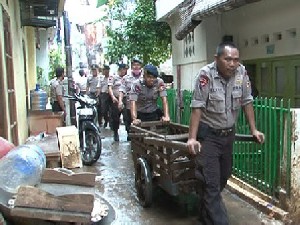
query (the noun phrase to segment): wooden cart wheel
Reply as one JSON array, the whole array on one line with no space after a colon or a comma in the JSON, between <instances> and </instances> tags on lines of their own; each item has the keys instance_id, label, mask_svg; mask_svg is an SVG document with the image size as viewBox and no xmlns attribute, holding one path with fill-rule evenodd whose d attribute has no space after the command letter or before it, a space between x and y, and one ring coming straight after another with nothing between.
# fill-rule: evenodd
<instances>
[{"instance_id":1,"label":"wooden cart wheel","mask_svg":"<svg viewBox=\"0 0 300 225\"><path fill-rule=\"evenodd\" d=\"M141 205L146 208L146 207L150 207L152 203L152 174L149 166L147 162L144 158L138 158L136 164L135 179L135 183L137 194L137 196Z\"/></svg>"}]
</instances>

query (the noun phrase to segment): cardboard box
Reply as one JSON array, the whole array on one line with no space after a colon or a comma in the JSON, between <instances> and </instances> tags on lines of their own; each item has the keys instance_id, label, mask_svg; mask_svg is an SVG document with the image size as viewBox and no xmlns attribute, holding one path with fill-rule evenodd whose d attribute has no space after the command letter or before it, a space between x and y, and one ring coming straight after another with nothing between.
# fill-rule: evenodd
<instances>
[{"instance_id":1,"label":"cardboard box","mask_svg":"<svg viewBox=\"0 0 300 225\"><path fill-rule=\"evenodd\" d=\"M69 126L65 127L58 127L56 128L59 145L59 148L61 156L62 167L71 169L74 168L81 168L82 166L79 137L78 130L75 126Z\"/></svg>"},{"instance_id":2,"label":"cardboard box","mask_svg":"<svg viewBox=\"0 0 300 225\"><path fill-rule=\"evenodd\" d=\"M56 128L59 127L63 126L64 117L63 112L53 112L50 110L45 110L41 111L30 111L29 114L29 120L28 118L29 125L30 135L36 135L42 132L45 132L49 134L53 134L56 133Z\"/></svg>"}]
</instances>

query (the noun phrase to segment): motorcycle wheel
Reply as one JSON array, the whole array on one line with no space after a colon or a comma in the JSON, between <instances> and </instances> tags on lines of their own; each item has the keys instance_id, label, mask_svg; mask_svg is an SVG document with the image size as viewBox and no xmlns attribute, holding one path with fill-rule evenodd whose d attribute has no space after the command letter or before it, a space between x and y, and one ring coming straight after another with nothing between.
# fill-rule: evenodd
<instances>
[{"instance_id":1,"label":"motorcycle wheel","mask_svg":"<svg viewBox=\"0 0 300 225\"><path fill-rule=\"evenodd\" d=\"M80 143L81 149L81 156L83 164L89 166L96 162L99 158L101 154L101 139L100 135L96 132L92 130L85 130L85 136L86 146L85 148L81 147L83 146L83 143ZM81 138L81 142L83 139L84 138ZM83 131L82 134L80 135L83 135Z\"/></svg>"}]
</instances>

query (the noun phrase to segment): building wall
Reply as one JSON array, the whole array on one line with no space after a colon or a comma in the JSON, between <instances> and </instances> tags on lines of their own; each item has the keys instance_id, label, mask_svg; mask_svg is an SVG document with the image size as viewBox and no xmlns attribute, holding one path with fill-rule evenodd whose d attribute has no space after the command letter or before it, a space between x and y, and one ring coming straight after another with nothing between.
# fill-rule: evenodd
<instances>
[{"instance_id":1,"label":"building wall","mask_svg":"<svg viewBox=\"0 0 300 225\"><path fill-rule=\"evenodd\" d=\"M179 41L175 38L175 34L180 26L181 22L180 15L177 13L172 15L172 16L168 21L172 31L172 59L174 79L175 88L184 89L189 89L193 86L193 82L197 73L199 69L207 63L207 59L206 34L205 27L202 23L196 28L194 32L190 33L190 36L194 36L190 42L189 37ZM177 71L179 66L180 69L181 84L178 84L178 76ZM192 54L185 54L185 50L193 49Z\"/></svg>"},{"instance_id":2,"label":"building wall","mask_svg":"<svg viewBox=\"0 0 300 225\"><path fill-rule=\"evenodd\" d=\"M232 35L234 41L238 46L240 50L240 57L242 61L245 60L265 58L272 58L280 56L287 56L300 54L300 26L299 22L300 14L300 1L294 0L263 0L256 3L249 4L222 14L210 16L203 19L201 24L197 26L194 31L195 43L195 55L184 59L184 40L180 41L175 39L175 34L180 25L180 17L178 12L173 14L165 19L171 27L172 31L173 64L174 82L176 87L177 77L177 66L181 64L181 89L192 89L193 86L191 81L195 76L200 67L209 62L213 61L216 47L221 41L224 35Z\"/></svg>"},{"instance_id":3,"label":"building wall","mask_svg":"<svg viewBox=\"0 0 300 225\"><path fill-rule=\"evenodd\" d=\"M248 5L232 11L230 11L224 14L222 20L223 34L233 34L234 38L240 49L242 60L251 59L273 57L300 54L300 26L299 22L300 14L300 1L294 0L263 0L263 1ZM281 40L277 39L281 36Z\"/></svg>"},{"instance_id":4,"label":"building wall","mask_svg":"<svg viewBox=\"0 0 300 225\"><path fill-rule=\"evenodd\" d=\"M19 1L17 0L12 0L8 1L4 0L0 0L1 5L8 14L10 18L11 30L11 36L13 60L14 81L16 101L16 108L18 127L18 139L19 144L24 143L28 136L27 112L26 103L26 81L24 73L24 64L23 43L24 39L24 43L35 42L35 38L27 40L27 37L23 34L25 33L23 28L21 28L20 16ZM4 78L4 91L6 100L6 104L1 107L8 108L7 103L8 103L7 94L7 76L11 76L11 74L6 74L6 68L4 50L5 46L3 46L4 40L3 32L0 32L0 41L2 52L0 52L0 59L2 62L3 68L1 68L2 75ZM4 31L3 30L2 10L0 10L0 30ZM8 110L4 110L7 112L7 116L8 122L10 117ZM26 43L25 45L25 53L27 50ZM11 141L12 136L7 138ZM34 60L29 62L35 62L35 58ZM30 73L26 76L30 77ZM8 5L5 3L8 2ZM6 129L10 129L8 127Z\"/></svg>"},{"instance_id":5,"label":"building wall","mask_svg":"<svg viewBox=\"0 0 300 225\"><path fill-rule=\"evenodd\" d=\"M39 49L36 49L36 66L43 68L43 75L44 77L48 77L49 69L49 61L48 52L49 54L48 47L48 33L46 29L39 29L39 37L40 45ZM48 82L48 79L47 80ZM45 80L44 81L45 83Z\"/></svg>"},{"instance_id":6,"label":"building wall","mask_svg":"<svg viewBox=\"0 0 300 225\"><path fill-rule=\"evenodd\" d=\"M24 28L25 32L25 38L24 38L26 41L26 56L27 62L31 62L27 64L28 84L28 89L31 90L35 88L36 82L36 51L35 32L35 28L33 27L26 27Z\"/></svg>"}]
</instances>

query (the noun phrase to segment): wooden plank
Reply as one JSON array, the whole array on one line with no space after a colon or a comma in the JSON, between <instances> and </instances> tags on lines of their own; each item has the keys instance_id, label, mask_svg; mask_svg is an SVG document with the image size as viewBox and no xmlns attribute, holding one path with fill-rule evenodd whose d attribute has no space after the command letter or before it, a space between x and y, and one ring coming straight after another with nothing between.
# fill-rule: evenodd
<instances>
[{"instance_id":1,"label":"wooden plank","mask_svg":"<svg viewBox=\"0 0 300 225\"><path fill-rule=\"evenodd\" d=\"M15 204L16 207L25 207L39 209L46 209L50 210L75 212L84 213L91 213L93 208L94 200L94 195L88 194L68 194L61 196L56 196L40 189L35 187L29 186L21 186L18 190L16 197Z\"/></svg>"},{"instance_id":2,"label":"wooden plank","mask_svg":"<svg viewBox=\"0 0 300 225\"><path fill-rule=\"evenodd\" d=\"M188 152L188 148L186 143L181 142L177 141L166 140L161 138L161 139L156 138L152 137L145 137L144 140L145 143L148 144L156 145L160 146L173 147L171 148L181 150L187 152Z\"/></svg>"},{"instance_id":3,"label":"wooden plank","mask_svg":"<svg viewBox=\"0 0 300 225\"><path fill-rule=\"evenodd\" d=\"M188 168L193 168L194 166L194 162L189 160L190 161L185 161L173 162L170 166L170 167L172 171L176 170L180 170Z\"/></svg>"},{"instance_id":4,"label":"wooden plank","mask_svg":"<svg viewBox=\"0 0 300 225\"><path fill-rule=\"evenodd\" d=\"M141 122L140 127L149 127L158 126L162 126L165 124L161 121L149 121L145 122Z\"/></svg>"},{"instance_id":5,"label":"wooden plank","mask_svg":"<svg viewBox=\"0 0 300 225\"><path fill-rule=\"evenodd\" d=\"M144 129L134 125L131 125L131 131L134 133L148 133L149 136L152 136L160 138L164 138L166 136L162 135L161 135L155 132Z\"/></svg>"},{"instance_id":6,"label":"wooden plank","mask_svg":"<svg viewBox=\"0 0 300 225\"><path fill-rule=\"evenodd\" d=\"M183 140L188 139L189 134L188 133L184 133L182 134L168 135L165 136L165 139L168 140Z\"/></svg>"},{"instance_id":7,"label":"wooden plank","mask_svg":"<svg viewBox=\"0 0 300 225\"><path fill-rule=\"evenodd\" d=\"M43 174L42 177L42 182L45 183L67 184L71 184L75 185L86 186L94 187L95 185L95 181L96 173L83 172L79 173L73 173L69 174L63 171L62 171L55 169L46 169Z\"/></svg>"},{"instance_id":8,"label":"wooden plank","mask_svg":"<svg viewBox=\"0 0 300 225\"><path fill-rule=\"evenodd\" d=\"M173 171L173 181L174 183L181 182L192 179L196 180L195 175L195 170L194 168L190 168L190 169L182 171L183 172Z\"/></svg>"},{"instance_id":9,"label":"wooden plank","mask_svg":"<svg viewBox=\"0 0 300 225\"><path fill-rule=\"evenodd\" d=\"M39 219L51 221L57 221L74 222L89 223L91 220L91 213L68 212L42 209L32 208L19 207L15 207L11 209L11 216L16 217L28 218L35 219Z\"/></svg>"}]
</instances>

